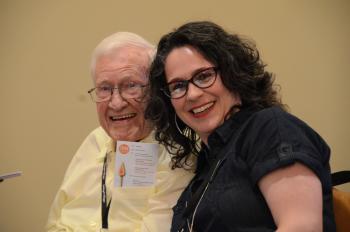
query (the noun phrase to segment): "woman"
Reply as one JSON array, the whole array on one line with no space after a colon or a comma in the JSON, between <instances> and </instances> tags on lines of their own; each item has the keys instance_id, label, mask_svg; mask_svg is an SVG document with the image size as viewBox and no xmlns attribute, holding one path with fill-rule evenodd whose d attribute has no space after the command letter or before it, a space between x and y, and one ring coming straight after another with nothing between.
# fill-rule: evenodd
<instances>
[{"instance_id":1,"label":"woman","mask_svg":"<svg viewBox=\"0 0 350 232\"><path fill-rule=\"evenodd\" d=\"M196 154L198 158L195 177L183 192L175 207L171 231L332 231L336 231L333 216L331 185L329 161L330 149L318 134L302 121L287 112L278 97L274 88L272 75L266 71L257 51L252 44L226 32L219 26L210 22L191 22L162 37L159 43L157 54L151 69L151 98L145 115L154 121L157 129L156 137L173 155L173 168L185 166L191 154ZM198 135L201 142L198 147Z\"/></svg>"}]
</instances>

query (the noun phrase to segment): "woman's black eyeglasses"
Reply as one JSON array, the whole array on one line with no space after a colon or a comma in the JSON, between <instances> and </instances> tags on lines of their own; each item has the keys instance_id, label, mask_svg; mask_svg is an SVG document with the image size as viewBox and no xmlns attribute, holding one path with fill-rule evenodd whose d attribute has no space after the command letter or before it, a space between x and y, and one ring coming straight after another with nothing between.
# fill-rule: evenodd
<instances>
[{"instance_id":1,"label":"woman's black eyeglasses","mask_svg":"<svg viewBox=\"0 0 350 232\"><path fill-rule=\"evenodd\" d=\"M215 67L210 67L208 68L202 69L197 72L188 80L176 80L169 83L167 83L166 87L161 89L165 95L173 99L177 99L182 97L185 96L188 90L189 83L193 84L197 87L203 89L208 88L213 85L216 79L217 75L217 68Z\"/></svg>"}]
</instances>

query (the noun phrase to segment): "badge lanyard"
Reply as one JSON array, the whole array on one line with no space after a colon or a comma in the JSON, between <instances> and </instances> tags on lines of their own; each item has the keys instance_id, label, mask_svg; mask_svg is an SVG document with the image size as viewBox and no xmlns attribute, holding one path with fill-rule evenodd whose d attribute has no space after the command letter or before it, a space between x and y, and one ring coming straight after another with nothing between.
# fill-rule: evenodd
<instances>
[{"instance_id":1,"label":"badge lanyard","mask_svg":"<svg viewBox=\"0 0 350 232\"><path fill-rule=\"evenodd\" d=\"M104 160L102 175L102 186L101 184L102 189L101 194L102 192L102 203L101 207L102 219L102 228L104 229L108 229L108 215L111 202L111 198L108 203L107 205L107 194L106 181L107 165L108 167L107 160L107 155L106 153Z\"/></svg>"},{"instance_id":2,"label":"badge lanyard","mask_svg":"<svg viewBox=\"0 0 350 232\"><path fill-rule=\"evenodd\" d=\"M223 159L219 159L215 164L211 165L211 167L205 179L194 194L192 198L189 202L188 205L186 201L186 208L183 214L183 218L187 218L186 222L183 224L182 229L180 232L184 231L184 227L187 221L187 225L189 232L193 232L194 218L195 218L198 207L210 184L214 179L215 176L218 169L222 163L226 158L225 156ZM190 217L191 212L192 216ZM191 220L189 219L192 218Z\"/></svg>"}]
</instances>

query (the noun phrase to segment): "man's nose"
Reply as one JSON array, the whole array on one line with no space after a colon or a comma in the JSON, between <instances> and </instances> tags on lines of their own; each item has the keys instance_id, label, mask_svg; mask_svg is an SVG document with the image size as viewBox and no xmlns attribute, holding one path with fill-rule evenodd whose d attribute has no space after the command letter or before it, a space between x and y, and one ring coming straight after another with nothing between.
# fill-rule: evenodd
<instances>
[{"instance_id":1,"label":"man's nose","mask_svg":"<svg viewBox=\"0 0 350 232\"><path fill-rule=\"evenodd\" d=\"M118 110L123 108L128 104L126 100L123 98L118 89L114 89L113 93L111 94L111 98L109 102L109 107L114 108L112 109Z\"/></svg>"}]
</instances>

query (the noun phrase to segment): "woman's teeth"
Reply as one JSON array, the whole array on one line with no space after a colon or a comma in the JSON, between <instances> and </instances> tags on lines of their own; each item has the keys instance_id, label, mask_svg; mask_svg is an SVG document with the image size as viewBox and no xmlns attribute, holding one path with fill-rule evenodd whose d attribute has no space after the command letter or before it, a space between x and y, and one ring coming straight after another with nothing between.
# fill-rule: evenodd
<instances>
[{"instance_id":1,"label":"woman's teeth","mask_svg":"<svg viewBox=\"0 0 350 232\"><path fill-rule=\"evenodd\" d=\"M210 103L209 103L200 107L194 109L191 111L195 114L200 113L210 108L214 103L212 102Z\"/></svg>"}]
</instances>

